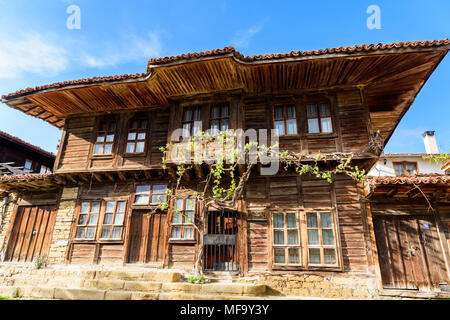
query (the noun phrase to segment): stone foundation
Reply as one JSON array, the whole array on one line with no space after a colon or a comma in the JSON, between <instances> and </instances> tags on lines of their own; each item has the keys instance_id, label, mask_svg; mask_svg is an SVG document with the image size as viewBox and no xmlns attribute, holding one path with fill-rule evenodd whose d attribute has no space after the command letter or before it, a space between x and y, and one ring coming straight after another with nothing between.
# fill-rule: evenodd
<instances>
[{"instance_id":1,"label":"stone foundation","mask_svg":"<svg viewBox=\"0 0 450 320\"><path fill-rule=\"evenodd\" d=\"M0 215L4 215L0 219L0 261L3 261L6 251L7 244L5 240L6 240L7 232L10 226L10 223L14 209L18 199L18 193L10 193L8 196L8 203L5 212L3 212L3 208L0 206ZM0 199L0 201L2 200L4 199Z\"/></svg>"}]
</instances>

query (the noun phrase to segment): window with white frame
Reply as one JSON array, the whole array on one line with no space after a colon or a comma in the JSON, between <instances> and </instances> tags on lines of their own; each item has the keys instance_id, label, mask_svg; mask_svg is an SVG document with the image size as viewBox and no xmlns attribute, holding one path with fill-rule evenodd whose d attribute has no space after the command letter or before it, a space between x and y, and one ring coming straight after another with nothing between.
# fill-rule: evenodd
<instances>
[{"instance_id":1,"label":"window with white frame","mask_svg":"<svg viewBox=\"0 0 450 320\"><path fill-rule=\"evenodd\" d=\"M171 238L178 239L193 239L194 237L193 226L195 215L196 198L179 198L175 199L173 215L172 216L172 234Z\"/></svg>"}]
</instances>

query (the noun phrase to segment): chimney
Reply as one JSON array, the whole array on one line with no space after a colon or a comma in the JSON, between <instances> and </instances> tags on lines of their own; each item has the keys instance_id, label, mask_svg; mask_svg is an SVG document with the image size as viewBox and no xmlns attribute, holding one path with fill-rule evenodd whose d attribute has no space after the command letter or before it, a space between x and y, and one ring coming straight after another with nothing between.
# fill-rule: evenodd
<instances>
[{"instance_id":1,"label":"chimney","mask_svg":"<svg viewBox=\"0 0 450 320\"><path fill-rule=\"evenodd\" d=\"M426 153L431 154L438 154L439 152L435 136L435 131L425 131L422 135L423 137Z\"/></svg>"}]
</instances>

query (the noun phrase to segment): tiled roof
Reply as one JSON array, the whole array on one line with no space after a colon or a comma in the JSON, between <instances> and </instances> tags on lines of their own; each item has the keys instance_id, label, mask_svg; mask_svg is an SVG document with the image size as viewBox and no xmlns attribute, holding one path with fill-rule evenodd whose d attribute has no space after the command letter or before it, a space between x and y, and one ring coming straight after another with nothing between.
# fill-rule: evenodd
<instances>
[{"instance_id":1,"label":"tiled roof","mask_svg":"<svg viewBox=\"0 0 450 320\"><path fill-rule=\"evenodd\" d=\"M19 138L2 131L0 131L0 138L3 138L14 143L20 144L21 145L34 151L44 155L51 158L56 158L55 154L54 154L43 149L37 146L31 144Z\"/></svg>"},{"instance_id":2,"label":"tiled roof","mask_svg":"<svg viewBox=\"0 0 450 320\"><path fill-rule=\"evenodd\" d=\"M386 153L380 155L381 159L383 157L398 157L409 156L413 156L420 157L433 155L436 156L441 154L437 153L439 154L420 153Z\"/></svg>"},{"instance_id":3,"label":"tiled roof","mask_svg":"<svg viewBox=\"0 0 450 320\"><path fill-rule=\"evenodd\" d=\"M450 183L450 175L438 174L431 175L426 175L404 176L396 176L390 177L392 176L374 177L368 177L368 182L372 184L445 184Z\"/></svg>"},{"instance_id":4,"label":"tiled roof","mask_svg":"<svg viewBox=\"0 0 450 320\"><path fill-rule=\"evenodd\" d=\"M50 178L54 177L54 173L47 173L45 174L31 174L11 175L0 175L0 183L3 182L14 182L26 180L29 181L33 180L33 181L37 180L41 180L46 178Z\"/></svg>"},{"instance_id":5,"label":"tiled roof","mask_svg":"<svg viewBox=\"0 0 450 320\"><path fill-rule=\"evenodd\" d=\"M384 44L380 43L376 44L362 45L350 47L329 48L321 50L303 51L292 51L288 53L268 54L263 55L245 56L231 47L227 47L220 49L195 53L191 53L169 57L151 58L148 62L147 73L141 73L129 75L118 75L114 76L89 78L72 81L67 81L55 83L48 85L34 87L21 90L2 96L3 100L13 98L43 90L49 89L60 88L72 85L83 85L104 82L111 82L123 80L128 80L142 78L149 74L152 66L161 65L177 62L193 60L201 58L214 57L231 54L238 59L244 62L253 62L269 60L274 60L286 58L295 58L311 56L317 56L329 54L351 54L363 52L371 52L395 49L410 48L417 48L436 47L450 45L450 41L447 39L442 40L407 42L394 42L390 44Z\"/></svg>"}]
</instances>

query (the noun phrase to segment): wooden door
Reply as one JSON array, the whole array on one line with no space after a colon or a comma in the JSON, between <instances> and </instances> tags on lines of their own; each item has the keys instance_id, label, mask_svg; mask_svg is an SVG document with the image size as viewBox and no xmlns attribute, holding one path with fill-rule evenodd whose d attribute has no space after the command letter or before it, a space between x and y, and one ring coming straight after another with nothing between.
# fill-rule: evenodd
<instances>
[{"instance_id":1,"label":"wooden door","mask_svg":"<svg viewBox=\"0 0 450 320\"><path fill-rule=\"evenodd\" d=\"M374 226L383 287L395 289L426 290L434 289L439 290L441 284L448 284L448 277L444 259L443 252L433 217L427 216L382 216L374 218Z\"/></svg>"},{"instance_id":2,"label":"wooden door","mask_svg":"<svg viewBox=\"0 0 450 320\"><path fill-rule=\"evenodd\" d=\"M165 244L167 229L166 223L167 221L167 213L155 213L150 215L146 212L142 211L133 211L131 219L129 244L128 257L128 262L134 263L160 262L164 261L165 251Z\"/></svg>"},{"instance_id":3,"label":"wooden door","mask_svg":"<svg viewBox=\"0 0 450 320\"><path fill-rule=\"evenodd\" d=\"M238 271L238 233L238 212L223 211L208 212L206 235L204 235L204 270L217 271Z\"/></svg>"},{"instance_id":4,"label":"wooden door","mask_svg":"<svg viewBox=\"0 0 450 320\"><path fill-rule=\"evenodd\" d=\"M22 261L31 262L38 254L45 259L48 255L54 226L56 218L56 208L53 206L22 206L18 208L11 232L5 258L6 261Z\"/></svg>"}]
</instances>

